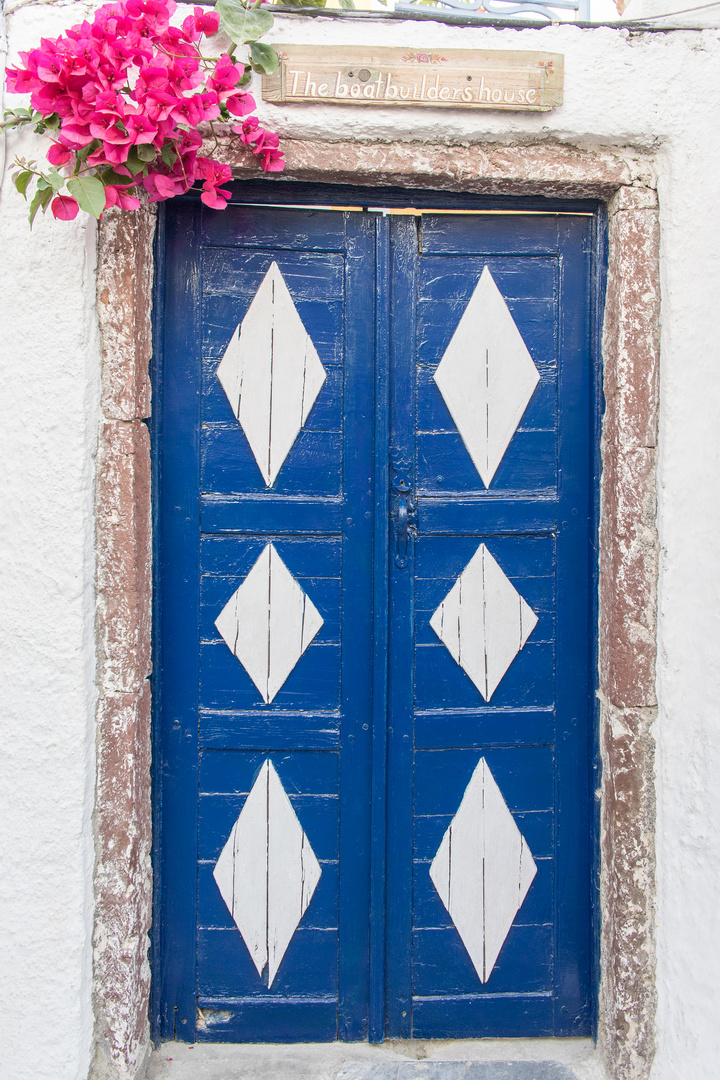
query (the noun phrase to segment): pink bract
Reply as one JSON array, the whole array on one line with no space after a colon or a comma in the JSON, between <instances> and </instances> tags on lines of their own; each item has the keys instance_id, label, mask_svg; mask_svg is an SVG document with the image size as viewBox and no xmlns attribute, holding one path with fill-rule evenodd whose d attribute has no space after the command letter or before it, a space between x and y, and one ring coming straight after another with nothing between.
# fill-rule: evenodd
<instances>
[{"instance_id":1,"label":"pink bract","mask_svg":"<svg viewBox=\"0 0 720 1080\"><path fill-rule=\"evenodd\" d=\"M49 149L47 155L48 160L51 165L58 167L63 165L70 161L73 155L72 151L58 143L53 143Z\"/></svg>"},{"instance_id":2,"label":"pink bract","mask_svg":"<svg viewBox=\"0 0 720 1080\"><path fill-rule=\"evenodd\" d=\"M127 193L123 187L108 185L105 188L106 202L104 207L118 206L122 209L134 210L139 208L141 204L138 198Z\"/></svg>"},{"instance_id":3,"label":"pink bract","mask_svg":"<svg viewBox=\"0 0 720 1080\"><path fill-rule=\"evenodd\" d=\"M77 215L79 210L79 206L76 200L69 196L58 195L52 200L51 207L52 212L55 218L61 220L73 220Z\"/></svg>"},{"instance_id":4,"label":"pink bract","mask_svg":"<svg viewBox=\"0 0 720 1080\"><path fill-rule=\"evenodd\" d=\"M100 7L91 21L80 22L56 39L43 39L39 47L19 55L22 62L6 71L8 90L31 95L31 106L46 118L56 116L48 162L86 176L91 169L106 185L106 205L132 209L139 206L138 189L144 189L152 201L160 201L188 191L196 181L203 180L201 199L208 206L223 209L231 194L218 186L231 180L230 168L197 155L202 142L197 125L229 115L246 119L232 128L256 156L265 172L282 171L284 161L277 135L263 128L252 113L257 103L239 85L246 66L225 53L215 60L203 60L197 41L218 31L219 15L199 7L178 26L169 25L176 6L173 0L123 0ZM51 203L55 217L68 221L77 214L77 201L59 194ZM118 172L128 175L128 184L119 183Z\"/></svg>"}]
</instances>

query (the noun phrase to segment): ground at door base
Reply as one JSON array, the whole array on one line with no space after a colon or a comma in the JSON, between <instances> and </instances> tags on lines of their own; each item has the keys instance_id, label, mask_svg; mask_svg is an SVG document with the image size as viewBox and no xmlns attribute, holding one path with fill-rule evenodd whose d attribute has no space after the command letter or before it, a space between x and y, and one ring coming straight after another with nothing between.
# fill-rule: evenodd
<instances>
[{"instance_id":1,"label":"ground at door base","mask_svg":"<svg viewBox=\"0 0 720 1080\"><path fill-rule=\"evenodd\" d=\"M146 1076L147 1080L606 1080L599 1053L591 1039L541 1039L537 1040L472 1040L460 1042L390 1042L377 1046L341 1043L307 1045L252 1044L246 1045L164 1043L152 1054Z\"/></svg>"}]
</instances>

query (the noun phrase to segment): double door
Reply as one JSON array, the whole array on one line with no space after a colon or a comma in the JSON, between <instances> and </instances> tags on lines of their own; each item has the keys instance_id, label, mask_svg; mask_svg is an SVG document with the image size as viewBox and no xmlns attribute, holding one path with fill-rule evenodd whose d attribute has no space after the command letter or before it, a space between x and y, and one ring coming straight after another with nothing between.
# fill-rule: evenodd
<instances>
[{"instance_id":1,"label":"double door","mask_svg":"<svg viewBox=\"0 0 720 1080\"><path fill-rule=\"evenodd\" d=\"M592 502L593 432L592 321L594 217L591 212L521 213L425 198L369 210L353 190L322 192L281 184L260 187L218 214L189 199L167 208L161 237L156 376L157 533L155 1026L159 1037L235 1041L581 1035L591 1030Z\"/></svg>"}]
</instances>

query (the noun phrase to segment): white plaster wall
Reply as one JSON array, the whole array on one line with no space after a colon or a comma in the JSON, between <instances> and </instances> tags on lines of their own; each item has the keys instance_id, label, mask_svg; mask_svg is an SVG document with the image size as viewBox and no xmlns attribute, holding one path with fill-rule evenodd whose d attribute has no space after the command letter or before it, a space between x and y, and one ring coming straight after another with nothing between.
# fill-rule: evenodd
<instances>
[{"instance_id":1,"label":"white plaster wall","mask_svg":"<svg viewBox=\"0 0 720 1080\"><path fill-rule=\"evenodd\" d=\"M708 0L630 0L621 15L622 21L644 21L659 26L682 26L717 27L720 23L720 0L713 3ZM593 11L593 20L597 20L597 16Z\"/></svg>"},{"instance_id":2,"label":"white plaster wall","mask_svg":"<svg viewBox=\"0 0 720 1080\"><path fill-rule=\"evenodd\" d=\"M74 224L69 229L45 219L29 232L26 207L5 175L0 194L0 568L0 1075L3 1080L80 1080L87 1076L91 1049L92 836L94 687L93 596L93 450L96 440L99 378L98 345L94 314L95 232ZM67 12L29 8L8 20L12 42L61 29ZM34 138L20 152L37 157ZM10 161L19 144L14 138L8 148Z\"/></svg>"},{"instance_id":3,"label":"white plaster wall","mask_svg":"<svg viewBox=\"0 0 720 1080\"><path fill-rule=\"evenodd\" d=\"M91 1030L89 1005L92 847L94 656L93 640L92 451L96 436L97 388L97 347L92 305L95 237L81 228L62 229L49 223L29 237L26 220L4 212L0 214L0 286L2 317L0 416L1 503L0 550L0 732L1 850L0 899L0 1076L5 1080L72 1080L86 1076ZM5 183L1 199L12 197Z\"/></svg>"},{"instance_id":4,"label":"white plaster wall","mask_svg":"<svg viewBox=\"0 0 720 1080\"><path fill-rule=\"evenodd\" d=\"M662 220L662 336L659 512L661 543L658 757L658 1049L652 1080L716 1080L720 1073L717 973L720 968L720 356L716 326L720 292L720 31L714 30L645 34L607 28L586 30L561 25L537 30L464 29L419 22L364 23L297 17L277 20L276 41L379 43L423 48L478 47L550 49L566 53L566 105L545 115L264 105L262 112L282 133L376 139L499 141L554 139L585 146L629 145L655 156ZM0 641L3 659L2 854L0 933L3 958L1 1080L74 1080L85 1076L91 1051L90 930L93 671L92 630L92 458L96 435L98 356L93 314L93 227L40 220L30 234L24 204L5 180L0 211L3 394L0 398L4 494L0 562L3 568ZM38 5L20 7L8 20L10 54L83 15L82 5Z\"/></svg>"}]
</instances>

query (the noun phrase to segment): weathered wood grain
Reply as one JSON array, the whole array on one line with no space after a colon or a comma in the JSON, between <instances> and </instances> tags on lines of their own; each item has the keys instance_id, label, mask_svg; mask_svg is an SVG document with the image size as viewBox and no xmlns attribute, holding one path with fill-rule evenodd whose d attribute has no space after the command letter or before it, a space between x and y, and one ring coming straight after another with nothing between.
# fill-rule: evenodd
<instances>
[{"instance_id":1,"label":"weathered wood grain","mask_svg":"<svg viewBox=\"0 0 720 1080\"><path fill-rule=\"evenodd\" d=\"M513 50L455 50L430 54L395 48L304 45L277 45L280 62L275 72L263 77L263 99L274 102L323 102L327 104L497 109L509 111L548 111L563 101L564 58L562 54Z\"/></svg>"},{"instance_id":2,"label":"weathered wood grain","mask_svg":"<svg viewBox=\"0 0 720 1080\"><path fill-rule=\"evenodd\" d=\"M463 941L481 982L488 980L515 917L537 873L537 868L527 843L520 832L485 759L481 758L468 785L457 813L444 835L429 871L432 880Z\"/></svg>"},{"instance_id":3,"label":"weathered wood grain","mask_svg":"<svg viewBox=\"0 0 720 1080\"><path fill-rule=\"evenodd\" d=\"M474 556L430 619L430 624L456 661L470 677L486 701L490 699L516 655L525 645L538 620L536 615L511 583L485 545L481 544Z\"/></svg>"}]
</instances>

